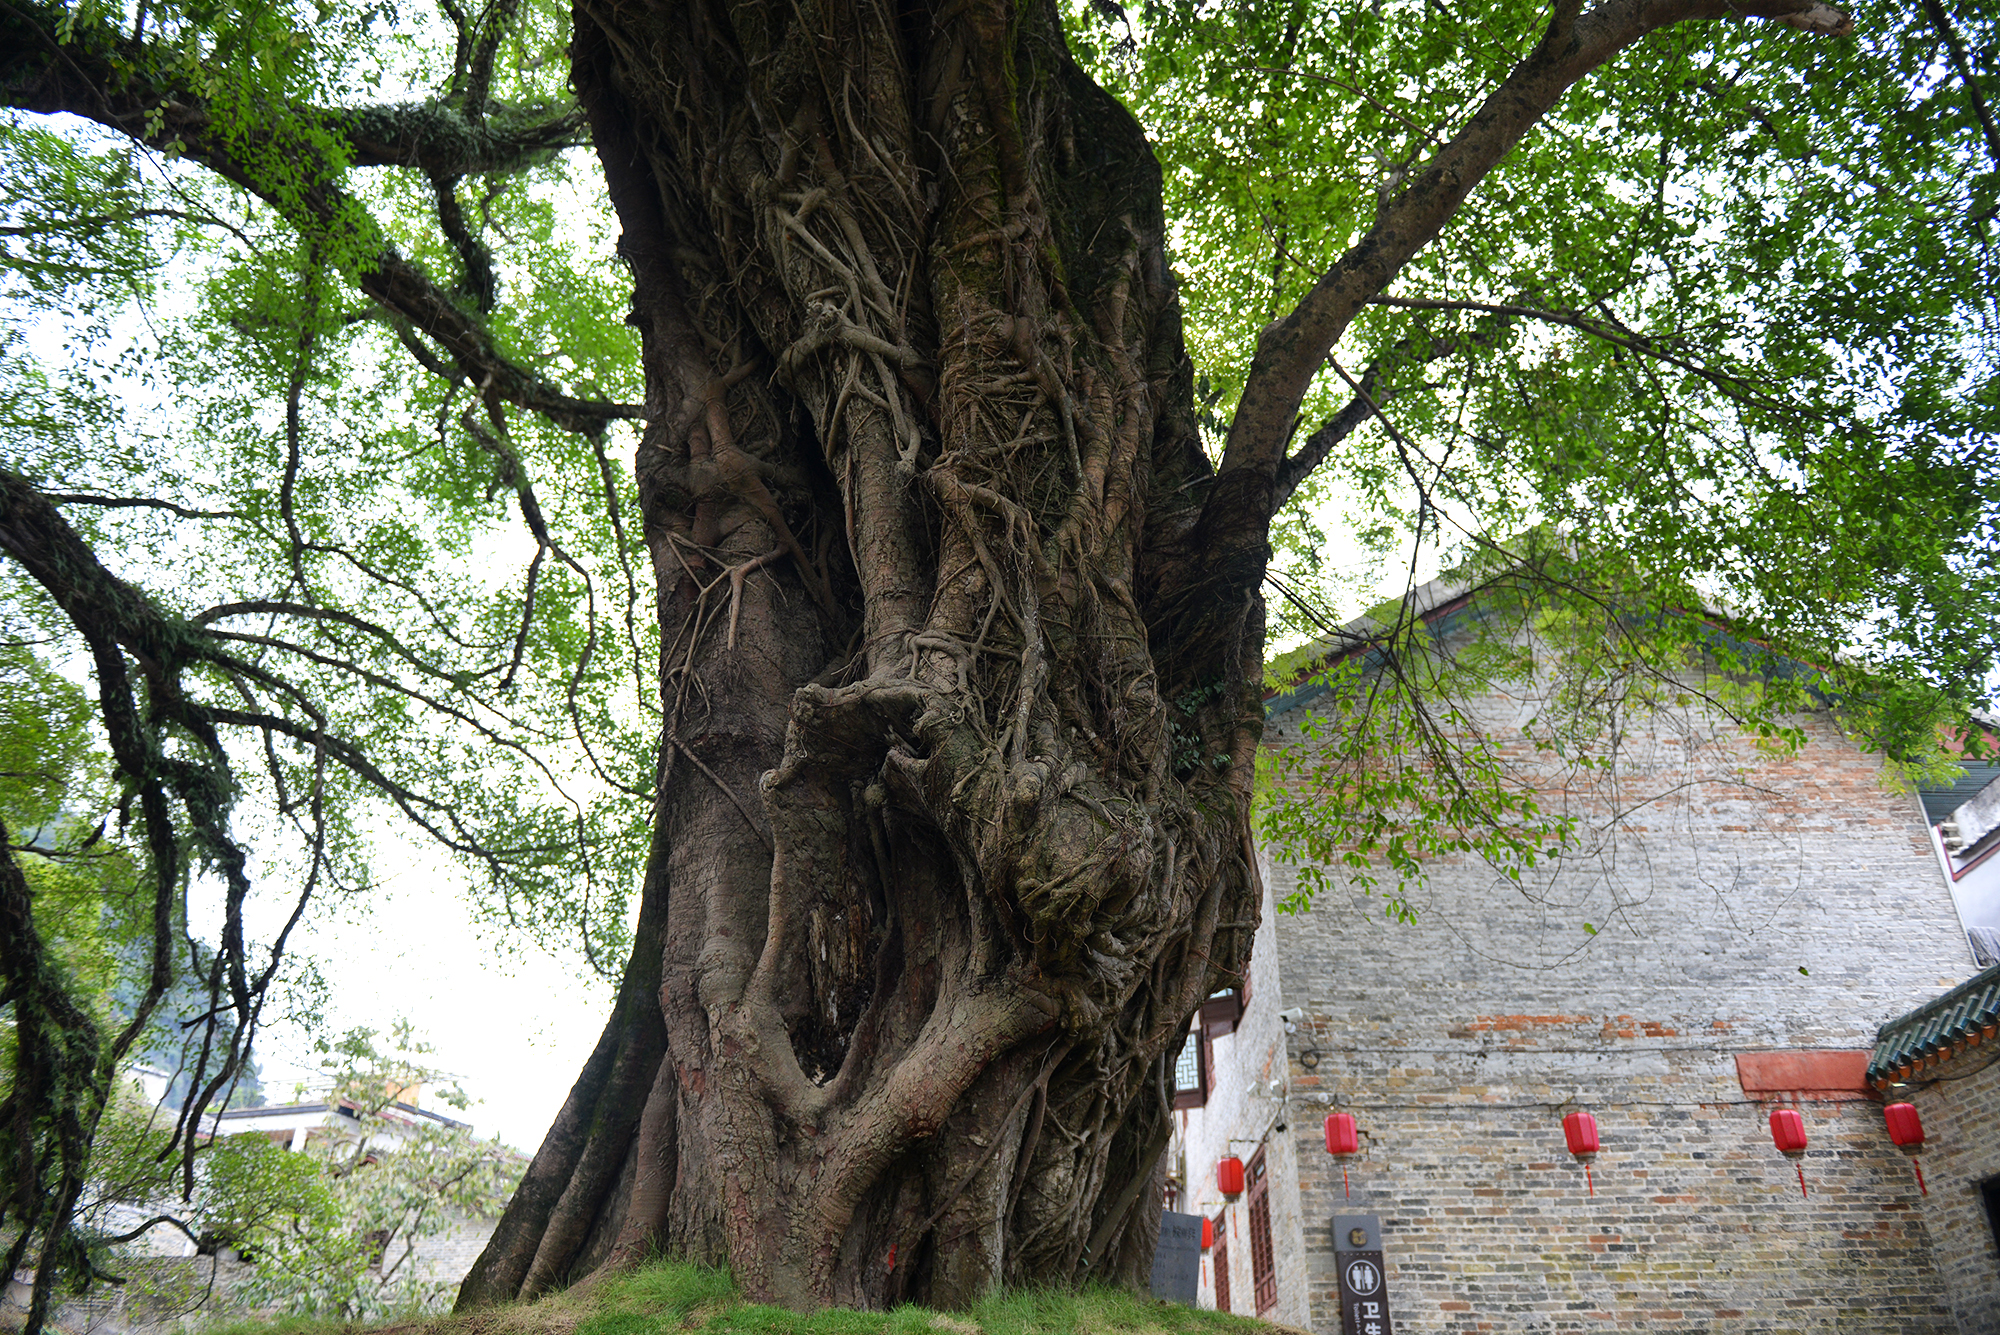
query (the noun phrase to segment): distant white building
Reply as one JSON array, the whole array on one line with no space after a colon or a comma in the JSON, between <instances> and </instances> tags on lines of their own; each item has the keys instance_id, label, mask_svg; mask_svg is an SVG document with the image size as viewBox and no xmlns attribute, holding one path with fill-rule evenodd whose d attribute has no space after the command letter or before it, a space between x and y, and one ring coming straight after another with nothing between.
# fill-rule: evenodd
<instances>
[{"instance_id":1,"label":"distant white building","mask_svg":"<svg viewBox=\"0 0 2000 1335\"><path fill-rule=\"evenodd\" d=\"M364 1135L370 1150L394 1151L399 1142L426 1124L448 1128L469 1129L469 1125L400 1099L389 1103L364 1122L363 1109L351 1099L324 1097L315 1101L226 1110L209 1119L208 1134L218 1136L252 1133L261 1134L289 1151L303 1150L310 1145L332 1142L351 1144Z\"/></svg>"},{"instance_id":2,"label":"distant white building","mask_svg":"<svg viewBox=\"0 0 2000 1335\"><path fill-rule=\"evenodd\" d=\"M1923 801L1936 853L1967 933L1975 956L1982 967L2000 964L2000 838L1993 837L2000 831L2000 763L1979 762L1969 764L1956 784L1923 793Z\"/></svg>"},{"instance_id":3,"label":"distant white building","mask_svg":"<svg viewBox=\"0 0 2000 1335\"><path fill-rule=\"evenodd\" d=\"M367 1155L393 1152L423 1125L470 1130L469 1124L423 1108L416 1102L399 1099L366 1114L355 1101L328 1094L316 1100L227 1110L204 1116L202 1139L258 1133L289 1152L333 1145L353 1147L365 1138ZM198 1250L185 1233L167 1224L158 1224L124 1245L136 1253L168 1257L192 1257ZM154 1207L120 1202L106 1208L101 1222L108 1233L122 1233L136 1228L155 1215L175 1213L171 1206ZM161 1109L173 1079L172 1073L150 1066L137 1066L128 1072L148 1105ZM172 1121L173 1111L162 1109L160 1115Z\"/></svg>"}]
</instances>

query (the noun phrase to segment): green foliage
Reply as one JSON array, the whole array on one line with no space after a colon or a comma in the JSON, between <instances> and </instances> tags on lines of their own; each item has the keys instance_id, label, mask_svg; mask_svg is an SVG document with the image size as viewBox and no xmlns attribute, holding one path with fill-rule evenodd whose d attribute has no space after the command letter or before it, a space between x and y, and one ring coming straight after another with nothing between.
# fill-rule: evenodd
<instances>
[{"instance_id":1,"label":"green foliage","mask_svg":"<svg viewBox=\"0 0 2000 1335\"><path fill-rule=\"evenodd\" d=\"M1299 732L1268 758L1260 776L1262 833L1276 857L1297 864L1298 889L1279 907L1301 912L1316 896L1342 885L1384 897L1385 914L1405 921L1414 917L1413 896L1437 862L1474 860L1516 888L1614 832L1627 815L1679 786L1723 777L1642 773L1632 757L1634 733L1664 731L1684 757L1701 747L1737 757L1724 771L1795 753L1806 743L1804 716L1829 713L1863 745L1886 754L1891 781L1949 775L1963 705L1925 684L1899 681L1864 666L1806 664L1742 636L1687 589L1644 578L1628 564L1531 537L1511 551L1513 564L1475 563L1452 573L1434 606L1381 605L1359 626L1283 659L1274 687L1315 692Z\"/></svg>"},{"instance_id":2,"label":"green foliage","mask_svg":"<svg viewBox=\"0 0 2000 1335\"><path fill-rule=\"evenodd\" d=\"M440 1311L456 1286L430 1272L422 1255L424 1246L456 1229L496 1218L524 1168L522 1157L500 1144L475 1138L468 1128L412 1114L397 1104L417 1097L419 1089L459 1106L465 1100L427 1061L431 1051L403 1020L386 1036L361 1028L322 1043L329 1100L349 1109L309 1132L304 1149L292 1152L259 1133L220 1136L200 1147L188 1177L169 1147L173 1119L145 1107L128 1091L106 1112L92 1157L92 1188L78 1226L97 1248L99 1270L114 1274L127 1267L110 1220L123 1208L170 1218L207 1256L231 1250L251 1265L249 1275L230 1290L231 1303L319 1318L369 1322ZM206 1290L188 1296L191 1305L213 1308Z\"/></svg>"},{"instance_id":3,"label":"green foliage","mask_svg":"<svg viewBox=\"0 0 2000 1335\"><path fill-rule=\"evenodd\" d=\"M332 1094L368 1116L378 1116L420 1092L455 1109L470 1107L468 1095L434 1065L435 1048L420 1036L408 1017L396 1017L386 1034L368 1026L356 1026L337 1036L318 1034L313 1042Z\"/></svg>"},{"instance_id":4,"label":"green foliage","mask_svg":"<svg viewBox=\"0 0 2000 1335\"><path fill-rule=\"evenodd\" d=\"M127 1241L118 1223L136 1210L143 1217L167 1217L207 1255L225 1247L253 1254L301 1226L327 1229L338 1223L335 1201L321 1163L308 1156L290 1154L260 1134L220 1136L202 1147L190 1177L183 1179L180 1160L171 1150L173 1117L146 1105L131 1086L116 1089L99 1126L91 1161L91 1184L79 1212L78 1229L92 1245L100 1272L119 1274Z\"/></svg>"},{"instance_id":5,"label":"green foliage","mask_svg":"<svg viewBox=\"0 0 2000 1335\"><path fill-rule=\"evenodd\" d=\"M190 1118L240 1092L266 1006L309 1014L312 969L245 924L280 924L359 896L377 881L375 838L385 816L406 821L461 863L488 913L530 935L577 940L608 970L626 950L625 908L645 849L651 730L635 687L654 652L622 515L633 506L625 437L563 429L485 398L479 380L402 318L357 318L384 267L413 260L443 274L434 309L460 312L483 356L558 395L553 376L609 400L636 398L637 360L605 214L566 207L594 166L579 156L560 60L567 11L533 0L492 33L484 72L401 29L388 6L145 3L134 13L30 3L0 16L8 88L34 82L37 57L92 85L82 109L111 128L0 112L0 476L54 507L83 552L0 573L0 812L17 833L56 992L101 1022L100 1087L125 1052L192 1051ZM356 170L357 144L422 133L454 166L407 184ZM45 1089L66 1126L66 1165L97 1123L96 1095L67 1078ZM166 1005L144 1032L125 1030L161 981ZM441 189L459 204L459 234L446 238L435 223ZM193 1136L169 1126L157 1151L190 1154ZM142 731L110 757L121 714ZM386 103L429 78L437 95ZM54 1276L62 1239L50 1238L41 1269Z\"/></svg>"},{"instance_id":6,"label":"green foliage","mask_svg":"<svg viewBox=\"0 0 2000 1335\"><path fill-rule=\"evenodd\" d=\"M423 1335L661 1335L690 1331L737 1335L1240 1335L1270 1328L1265 1323L1103 1288L1066 1291L1031 1289L991 1293L966 1311L945 1314L912 1305L874 1314L834 1308L805 1313L743 1302L728 1272L662 1259L628 1274L605 1276L589 1285L562 1291L518 1308L455 1315L425 1323ZM349 1335L352 1325L292 1318L276 1321L209 1325L208 1335Z\"/></svg>"},{"instance_id":7,"label":"green foliage","mask_svg":"<svg viewBox=\"0 0 2000 1335\"><path fill-rule=\"evenodd\" d=\"M496 1219L526 1166L518 1155L497 1142L478 1140L466 1126L432 1121L403 1107L421 1096L461 1108L468 1100L429 1060L434 1051L400 1018L386 1035L364 1027L320 1042L328 1098L353 1114L329 1118L326 1128L309 1136L304 1151L280 1155L295 1172L308 1176L324 1200L279 1219L238 1244L255 1270L234 1296L242 1303L312 1317L377 1320L443 1310L456 1286L430 1272L420 1252L425 1244L471 1222Z\"/></svg>"},{"instance_id":8,"label":"green foliage","mask_svg":"<svg viewBox=\"0 0 2000 1335\"><path fill-rule=\"evenodd\" d=\"M963 1313L943 1314L910 1305L881 1314L832 1308L810 1313L742 1302L726 1273L663 1260L627 1276L609 1279L584 1300L593 1310L576 1324L577 1335L641 1335L674 1330L696 1330L731 1335L1125 1335L1209 1335L1256 1329L1261 1323L1105 1288L1070 1291L1031 1289L992 1293ZM515 1318L532 1324L536 1308L531 1306ZM562 1298L545 1305L560 1310Z\"/></svg>"},{"instance_id":9,"label":"green foliage","mask_svg":"<svg viewBox=\"0 0 2000 1335\"><path fill-rule=\"evenodd\" d=\"M55 671L35 655L30 645L17 641L0 641L0 810L6 811L16 839L31 843L42 826L62 820L64 799L72 787L88 788L105 780L104 764L90 741L91 702L71 680Z\"/></svg>"},{"instance_id":10,"label":"green foliage","mask_svg":"<svg viewBox=\"0 0 2000 1335\"><path fill-rule=\"evenodd\" d=\"M324 1209L293 1214L277 1228L254 1236L248 1256L255 1269L235 1296L246 1303L304 1315L356 1321L375 1321L443 1310L457 1289L455 1278L441 1279L427 1268L420 1251L427 1242L473 1222L496 1219L526 1163L503 1146L475 1139L469 1130L383 1114L363 1115L351 1143L332 1142L280 1157L298 1162L325 1196Z\"/></svg>"},{"instance_id":11,"label":"green foliage","mask_svg":"<svg viewBox=\"0 0 2000 1335\"><path fill-rule=\"evenodd\" d=\"M727 1271L663 1259L625 1276L615 1277L608 1286L601 1308L578 1324L579 1335L613 1335L640 1322L665 1323L682 1326L740 1302L740 1294Z\"/></svg>"},{"instance_id":12,"label":"green foliage","mask_svg":"<svg viewBox=\"0 0 2000 1335\"><path fill-rule=\"evenodd\" d=\"M13 113L0 125L0 465L75 496L65 514L119 575L289 682L290 691L212 676L197 687L238 710L286 719L294 731L248 728L231 777L241 826L272 869L265 881L359 890L374 881L367 829L383 810L411 819L465 865L494 916L529 930L588 940L601 960L623 956L625 906L645 844L643 805L628 798L651 783L650 729L634 689L653 653L623 514L634 506L624 439L582 437L527 414L490 420L473 384L434 352L428 369L404 351L413 334L393 319L355 319L358 290L389 248L451 281L466 282L470 260L439 231L432 182L352 168L354 133L389 141L418 133L477 160L490 144L569 114L560 60L567 12L545 3L522 5L504 35L482 108L468 109L452 90L414 103L369 100L429 80L462 88L466 71L385 5L257 3L146 5L140 43L122 40L98 7L49 8L80 57L100 58L123 94L149 101L153 137L175 136L175 98L200 102L202 142L144 143ZM470 313L498 349L559 374L590 396L635 399L637 360L604 206L586 209L594 163L559 146L502 154L456 188L479 249L504 240L494 309ZM74 633L32 584L9 581L0 610L47 665L76 660ZM351 742L373 767L364 774L311 739L326 734ZM172 162L182 152L228 161L227 178ZM65 320L60 348L48 337L51 312Z\"/></svg>"},{"instance_id":13,"label":"green foliage","mask_svg":"<svg viewBox=\"0 0 2000 1335\"><path fill-rule=\"evenodd\" d=\"M1683 23L1661 30L1584 80L1509 154L1389 290L1350 330L1306 403L1295 445L1366 383L1386 416L1341 440L1275 526L1274 634L1313 636L1312 608L1345 605L1410 567L1463 562L1485 535L1555 526L1581 549L1606 550L1729 609L1742 632L1813 662L1864 655L1884 678L1927 683L1960 708L1989 698L2000 617L1997 293L1989 240L2000 143L1989 143L1964 75L1995 99L1996 13L1973 5L1941 10L1971 63L1963 74L1941 54L1941 34L1921 6L1857 5L1855 37L1827 41L1748 20ZM1546 6L1503 4L1462 23L1427 5L1331 2L1207 7L1141 2L1107 23L1110 7L1075 5L1071 27L1094 72L1139 114L1160 151L1198 373L1212 397L1213 431L1225 430L1261 326L1284 313L1371 225L1377 207L1522 56L1546 22ZM1359 569L1330 562L1329 539L1366 559Z\"/></svg>"},{"instance_id":14,"label":"green foliage","mask_svg":"<svg viewBox=\"0 0 2000 1335\"><path fill-rule=\"evenodd\" d=\"M1799 745L1798 712L1829 708L1904 781L1945 775L1969 710L1991 701L2000 639L2000 318L1989 239L1999 158L1973 102L1995 88L1996 14L1976 7L1925 9L1857 6L1854 38L1828 41L1732 19L1664 28L1584 80L1509 154L1345 337L1307 399L1292 448L1361 393L1381 415L1334 443L1273 526L1272 634L1303 646L1273 665L1274 686L1317 671L1322 715L1264 774L1263 830L1279 855L1301 863L1300 903L1342 877L1405 917L1430 861L1479 858L1516 886L1584 834L1558 795L1605 782L1620 710L1675 702L1690 675L1751 740L1781 750ZM1458 23L1429 5L1333 4L1071 6L1080 55L1146 124L1160 157L1210 445L1219 451L1262 326L1288 313L1526 52L1547 21L1546 8L1509 3ZM1333 634L1370 597L1440 566L1508 586L1444 638L1395 601L1374 608L1365 644ZM1546 705L1520 738L1483 735L1465 709L1482 692L1522 689L1535 676ZM1727 629L1700 610L1727 607Z\"/></svg>"}]
</instances>

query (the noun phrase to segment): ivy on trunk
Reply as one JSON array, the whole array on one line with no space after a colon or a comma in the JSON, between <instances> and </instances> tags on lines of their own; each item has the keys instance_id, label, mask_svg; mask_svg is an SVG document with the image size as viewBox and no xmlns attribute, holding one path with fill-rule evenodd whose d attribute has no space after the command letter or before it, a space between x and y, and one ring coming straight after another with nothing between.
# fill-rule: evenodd
<instances>
[{"instance_id":1,"label":"ivy on trunk","mask_svg":"<svg viewBox=\"0 0 2000 1335\"><path fill-rule=\"evenodd\" d=\"M663 635L661 798L636 947L616 1017L461 1298L468 1303L536 1293L656 1247L733 1267L748 1292L794 1304L964 1303L999 1282L1136 1279L1150 1262L1170 1066L1195 1005L1240 974L1258 909L1244 821L1261 709L1262 620L1255 579L1210 579L1190 557L1209 469L1199 449L1154 159L1136 122L1071 63L1052 9L987 3L922 14L872 4L810 11L579 5L574 75L621 219L645 353L649 422L638 463Z\"/></svg>"},{"instance_id":2,"label":"ivy on trunk","mask_svg":"<svg viewBox=\"0 0 2000 1335\"><path fill-rule=\"evenodd\" d=\"M434 100L330 109L286 84L292 34L260 8L204 46L208 12L103 15L17 0L0 7L0 92L15 110L69 114L204 169L282 227L296 257L246 243L246 273L304 278L281 318L236 320L284 425L243 429L241 457L272 455L239 509L73 490L0 470L0 547L99 666L104 721L158 881L148 1010L165 991L188 878L209 868L230 892L209 978L203 1080L218 1094L246 1055L286 938L255 960L242 917L249 861L230 824L242 738L261 743L268 792L305 847L297 910L348 865L329 851L356 796L387 801L496 884L565 904L550 866L605 857L585 802L540 826L432 766L411 710L561 790L538 746L574 738L601 788L651 828L630 955L607 1027L459 1299L466 1306L533 1296L664 1251L731 1267L748 1295L795 1305L963 1304L998 1283L1142 1282L1152 1256L1175 1058L1197 1006L1242 979L1261 901L1249 831L1274 515L1345 440L1447 360L1502 346L1515 323L1539 321L1690 376L1738 406L1767 398L1614 313L1385 292L1576 82L1672 24L1760 18L1824 37L1851 25L1819 0L1561 0L1474 81L1483 91L1382 176L1351 242L1305 284L1288 283L1282 226L1271 288L1294 293L1262 329L1210 459L1168 246L1161 170L1140 124L1073 61L1051 0L576 0L568 43L575 103L494 95L506 45L541 19L506 0L479 14L441 0L459 43ZM622 231L644 403L562 379L500 302L511 272L488 249L504 184L588 133ZM409 492L456 518L504 495L535 543L517 606L488 606L405 573L400 492L382 489L362 541L298 499L316 481L314 424L352 411L314 378L374 325L429 378L381 397L413 415ZM657 761L649 784L593 751L598 569L637 592L606 432L640 421L635 487L659 624ZM267 544L249 587L182 618L113 574L62 508L151 508ZM77 1180L100 1069L23 1044L7 1201L51 1261L69 1208L41 1209L29 1183ZM1487 322L1387 341L1317 431L1300 422L1315 380L1357 317L1378 301ZM25 1018L41 962L25 890L0 862L8 994ZM1913 519L1893 555L1941 588L1978 514ZM353 187L359 171L419 173L423 238L377 221L396 196ZM1569 458L1527 458L1507 477L1552 506L1576 486ZM593 552L564 535L580 493L604 506ZM44 1028L93 1050L103 1044L53 996ZM176 203L121 216L192 218L245 237L238 223ZM1433 528L1425 471L1386 425ZM84 216L0 235L73 234Z\"/></svg>"}]
</instances>

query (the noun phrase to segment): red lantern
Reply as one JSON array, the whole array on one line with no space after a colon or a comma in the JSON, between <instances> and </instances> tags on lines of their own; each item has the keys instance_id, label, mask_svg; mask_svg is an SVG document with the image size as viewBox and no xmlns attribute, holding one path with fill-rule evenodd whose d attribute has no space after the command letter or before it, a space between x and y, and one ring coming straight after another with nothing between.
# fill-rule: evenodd
<instances>
[{"instance_id":1,"label":"red lantern","mask_svg":"<svg viewBox=\"0 0 2000 1335\"><path fill-rule=\"evenodd\" d=\"M1569 1152L1585 1165L1588 1193L1594 1198L1594 1185L1590 1166L1599 1151L1599 1138L1597 1125L1593 1114L1579 1110L1570 1113L1563 1118L1563 1128Z\"/></svg>"},{"instance_id":2,"label":"red lantern","mask_svg":"<svg viewBox=\"0 0 2000 1335\"><path fill-rule=\"evenodd\" d=\"M1329 1153L1343 1159L1360 1152L1358 1133L1354 1117L1347 1113L1332 1113L1325 1120L1324 1127L1326 1148ZM1343 1161L1343 1187L1344 1197L1349 1195L1346 1165Z\"/></svg>"},{"instance_id":3,"label":"red lantern","mask_svg":"<svg viewBox=\"0 0 2000 1335\"><path fill-rule=\"evenodd\" d=\"M1903 1102L1886 1106L1884 1110L1886 1125L1893 1143L1910 1157L1922 1194L1927 1195L1927 1189L1916 1157L1921 1150L1925 1136L1918 1111L1911 1103Z\"/></svg>"},{"instance_id":4,"label":"red lantern","mask_svg":"<svg viewBox=\"0 0 2000 1335\"><path fill-rule=\"evenodd\" d=\"M1214 1219L1204 1216L1201 1221L1201 1249L1208 1250L1212 1248L1214 1241Z\"/></svg>"},{"instance_id":5,"label":"red lantern","mask_svg":"<svg viewBox=\"0 0 2000 1335\"><path fill-rule=\"evenodd\" d=\"M1808 1143L1802 1116L1797 1110L1780 1108L1771 1112L1769 1125L1774 1143L1780 1152L1796 1162L1803 1157ZM1801 1163L1797 1168L1803 1198L1807 1195Z\"/></svg>"},{"instance_id":6,"label":"red lantern","mask_svg":"<svg viewBox=\"0 0 2000 1335\"><path fill-rule=\"evenodd\" d=\"M1244 1186L1244 1167L1240 1158L1231 1156L1220 1159L1217 1168L1217 1186L1224 1195L1236 1195L1242 1193Z\"/></svg>"},{"instance_id":7,"label":"red lantern","mask_svg":"<svg viewBox=\"0 0 2000 1335\"><path fill-rule=\"evenodd\" d=\"M1915 1154L1923 1144L1925 1137L1918 1110L1910 1103L1902 1102L1885 1106L1885 1122L1893 1142L1907 1154Z\"/></svg>"}]
</instances>

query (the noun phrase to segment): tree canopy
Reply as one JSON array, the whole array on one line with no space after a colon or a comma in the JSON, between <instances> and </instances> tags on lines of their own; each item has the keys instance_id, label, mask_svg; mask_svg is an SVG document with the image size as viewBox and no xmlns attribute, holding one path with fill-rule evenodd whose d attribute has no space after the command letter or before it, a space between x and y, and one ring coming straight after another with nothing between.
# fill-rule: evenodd
<instances>
[{"instance_id":1,"label":"tree canopy","mask_svg":"<svg viewBox=\"0 0 2000 1335\"><path fill-rule=\"evenodd\" d=\"M693 772L773 851L787 845L762 792L704 755L689 703L731 699L704 666L777 606L883 678L873 628L896 594L921 609L929 581L871 583L868 561L902 542L986 563L1003 639L910 641L985 695L1021 809L1036 660L1032 589L1056 601L1077 529L1047 497L1131 467L1120 424L1142 421L1153 464L1090 524L1168 532L1100 586L1128 603L1153 661L1119 679L1164 740L1161 774L1120 789L1174 865L1175 807L1244 820L1256 695L1225 668L1236 636L1323 634L1358 587L1441 558L1541 571L1552 595L1649 611L1720 603L1745 638L1819 664L1877 745L1912 757L1989 693L1996 645L1996 321L1992 234L2000 201L1995 15L1972 5L1829 7L1811 0L1508 3L1465 16L1419 0L1011 8L902 92L852 100L871 51L807 75L788 22L847 32L838 6L696 24L780 91L820 81L782 135L693 75L646 93L619 81L670 9L577 10L531 0L407 7L328 0L6 0L0 7L0 546L9 775L6 795L5 974L18 1037L5 1185L14 1254L40 1245L39 1321L110 1074L182 974L205 991L188 1131L238 1076L296 923L316 899L370 892L373 837L388 812L462 862L480 910L531 932L577 937L607 975L656 945L628 909L661 860L665 774ZM1020 246L1040 311L1098 302L1061 337L1116 344L1119 320L1146 322L1139 365L1080 371L1018 316L1005 385L1066 407L1054 426L1025 411L996 478L953 493L941 314L910 294L981 245ZM24 878L33 827L127 850L138 894L125 1015L91 1020ZM932 245L977 138L895 138L953 79L1021 112L1023 164L999 155L1010 214L900 268L887 259L906 209ZM714 255L692 255L680 214L634 241L664 142L766 145L770 170L716 159L660 191L675 209L716 211ZM721 414L825 440L825 457L721 450L653 464ZM802 1067L838 1067L856 1021L786 1017ZM725 562L699 507L723 492L772 537ZM1197 1001L1249 937L1226 926L1185 989ZM901 537L875 511L921 475L933 490ZM1065 1266L1108 1245L1131 1201L1093 1216ZM685 347L660 341L659 292L695 311ZM687 356L713 361L707 400L670 392ZM878 473L834 441L878 416ZM913 50L973 12L907 14ZM1186 1012L1131 1050L1132 1091ZM1143 130L1158 168L1121 152L1122 103ZM792 687L824 705L844 668L812 667ZM841 203L863 170L902 199ZM1042 41L1059 16L1080 69ZM1322 556L1352 534L1361 570ZM1559 534L1559 563L1519 538ZM964 517L990 504L1005 534Z\"/></svg>"}]
</instances>

